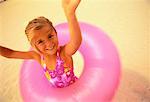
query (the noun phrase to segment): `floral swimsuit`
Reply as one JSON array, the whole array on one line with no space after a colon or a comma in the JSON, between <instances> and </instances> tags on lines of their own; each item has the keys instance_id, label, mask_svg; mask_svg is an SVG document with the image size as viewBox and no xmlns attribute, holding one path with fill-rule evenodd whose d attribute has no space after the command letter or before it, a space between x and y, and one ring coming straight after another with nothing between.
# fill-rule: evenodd
<instances>
[{"instance_id":1,"label":"floral swimsuit","mask_svg":"<svg viewBox=\"0 0 150 102\"><path fill-rule=\"evenodd\" d=\"M45 63L43 63L43 67L45 75L52 85L53 86L58 88L62 88L70 85L75 82L78 78L74 75L73 69L72 67L69 71L69 69L64 67L64 61L61 59L60 54L60 50L57 51L56 65L55 70L48 70L48 68L47 68Z\"/></svg>"}]
</instances>

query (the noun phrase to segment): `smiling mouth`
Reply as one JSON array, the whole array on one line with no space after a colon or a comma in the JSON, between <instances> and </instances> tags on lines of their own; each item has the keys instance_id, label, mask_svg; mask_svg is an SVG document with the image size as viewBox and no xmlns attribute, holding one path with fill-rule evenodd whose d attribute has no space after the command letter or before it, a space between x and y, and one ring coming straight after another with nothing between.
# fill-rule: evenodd
<instances>
[{"instance_id":1,"label":"smiling mouth","mask_svg":"<svg viewBox=\"0 0 150 102\"><path fill-rule=\"evenodd\" d=\"M55 46L54 44L49 48L45 50L53 50Z\"/></svg>"}]
</instances>

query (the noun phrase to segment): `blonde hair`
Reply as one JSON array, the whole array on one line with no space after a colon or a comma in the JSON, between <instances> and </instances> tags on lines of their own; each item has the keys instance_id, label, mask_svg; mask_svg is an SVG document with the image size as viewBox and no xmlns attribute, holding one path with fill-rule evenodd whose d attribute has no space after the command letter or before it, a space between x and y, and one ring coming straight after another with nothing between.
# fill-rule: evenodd
<instances>
[{"instance_id":1,"label":"blonde hair","mask_svg":"<svg viewBox=\"0 0 150 102\"><path fill-rule=\"evenodd\" d=\"M34 19L29 22L25 29L25 33L29 41L31 42L33 36L30 35L30 31L37 30L41 29L44 25L49 24L53 29L54 27L53 26L51 21L50 21L46 18L42 16L38 17ZM55 30L56 29L54 29L54 30Z\"/></svg>"}]
</instances>

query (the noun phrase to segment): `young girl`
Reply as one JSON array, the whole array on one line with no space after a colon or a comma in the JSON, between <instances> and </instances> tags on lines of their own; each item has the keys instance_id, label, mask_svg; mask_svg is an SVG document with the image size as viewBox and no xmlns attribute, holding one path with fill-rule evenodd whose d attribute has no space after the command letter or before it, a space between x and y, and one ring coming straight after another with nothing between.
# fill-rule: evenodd
<instances>
[{"instance_id":1,"label":"young girl","mask_svg":"<svg viewBox=\"0 0 150 102\"><path fill-rule=\"evenodd\" d=\"M47 78L52 84L55 87L63 87L68 86L73 83L74 83L77 78L74 74L73 69L73 63L72 56L78 49L81 43L82 39L81 33L77 19L75 13L76 9L78 6L81 0L62 0L62 5L68 22L70 34L70 39L69 43L68 43L63 46L59 46L58 43L57 32L50 21L44 17L39 17L30 21L25 30L25 32L29 41L31 45L35 50L35 51L22 52L20 51L15 51L11 49L4 47L0 46L0 55L9 58L28 59L32 59L36 60L43 66L45 74Z\"/></svg>"}]
</instances>

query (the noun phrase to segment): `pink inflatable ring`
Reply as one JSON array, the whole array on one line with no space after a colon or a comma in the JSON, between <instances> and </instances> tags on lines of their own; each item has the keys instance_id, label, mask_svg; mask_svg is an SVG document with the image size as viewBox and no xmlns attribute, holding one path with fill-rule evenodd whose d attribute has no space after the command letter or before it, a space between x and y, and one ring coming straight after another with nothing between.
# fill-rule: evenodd
<instances>
[{"instance_id":1,"label":"pink inflatable ring","mask_svg":"<svg viewBox=\"0 0 150 102\"><path fill-rule=\"evenodd\" d=\"M63 88L56 88L52 87L46 78L43 71L42 67L35 61L31 60L27 60L23 63L20 74L20 89L22 97L24 102L110 102L112 99L115 93L119 83L120 75L120 62L118 54L116 48L113 43L107 36L105 33L96 27L93 26L85 23L80 23L80 25L83 37L83 41L79 50L79 51L82 55L84 60L84 68L83 72L78 80L73 84L67 87ZM68 31L68 27L66 23L63 23L56 26L56 30L57 30L60 43L61 44L63 44L68 41L69 37Z\"/></svg>"}]
</instances>

